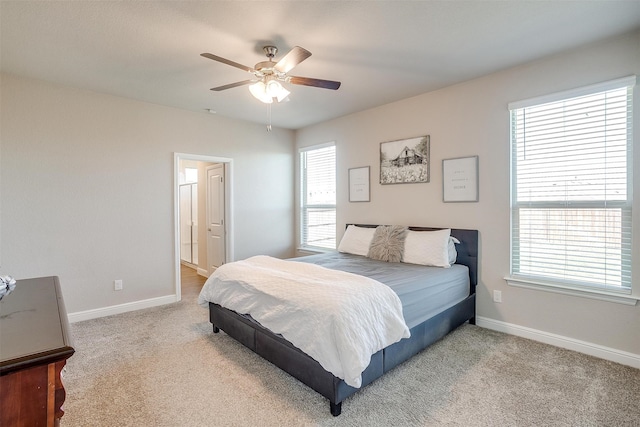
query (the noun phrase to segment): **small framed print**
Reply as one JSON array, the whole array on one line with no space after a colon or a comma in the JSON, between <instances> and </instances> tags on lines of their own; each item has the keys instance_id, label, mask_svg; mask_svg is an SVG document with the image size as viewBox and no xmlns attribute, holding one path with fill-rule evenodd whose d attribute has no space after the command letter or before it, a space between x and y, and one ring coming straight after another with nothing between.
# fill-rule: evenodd
<instances>
[{"instance_id":1,"label":"small framed print","mask_svg":"<svg viewBox=\"0 0 640 427\"><path fill-rule=\"evenodd\" d=\"M349 202L370 202L370 166L354 168L349 169Z\"/></svg>"},{"instance_id":2,"label":"small framed print","mask_svg":"<svg viewBox=\"0 0 640 427\"><path fill-rule=\"evenodd\" d=\"M476 202L479 200L478 189L478 156L472 156L470 157L448 159L443 159L442 169L443 171L443 202Z\"/></svg>"}]
</instances>

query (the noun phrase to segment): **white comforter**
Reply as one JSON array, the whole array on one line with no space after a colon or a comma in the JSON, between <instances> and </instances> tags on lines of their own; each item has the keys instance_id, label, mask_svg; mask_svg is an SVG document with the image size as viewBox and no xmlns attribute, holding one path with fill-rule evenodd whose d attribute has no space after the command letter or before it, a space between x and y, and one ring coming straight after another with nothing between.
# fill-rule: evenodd
<instances>
[{"instance_id":1,"label":"white comforter","mask_svg":"<svg viewBox=\"0 0 640 427\"><path fill-rule=\"evenodd\" d=\"M317 361L323 368L353 387L361 387L361 374L368 365L372 354L393 343L410 336L409 330L404 321L401 303L398 297L389 287L369 278L302 262L286 261L266 256L256 256L248 259L223 265L212 274L205 284L198 298L198 303L206 307L210 301L242 314L248 314L271 331L279 334Z\"/></svg>"}]
</instances>

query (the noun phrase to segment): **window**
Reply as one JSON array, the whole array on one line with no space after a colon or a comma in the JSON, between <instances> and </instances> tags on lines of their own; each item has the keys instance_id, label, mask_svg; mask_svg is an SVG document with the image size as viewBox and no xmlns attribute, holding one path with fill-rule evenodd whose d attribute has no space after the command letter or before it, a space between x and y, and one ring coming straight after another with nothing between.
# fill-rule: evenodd
<instances>
[{"instance_id":1,"label":"window","mask_svg":"<svg viewBox=\"0 0 640 427\"><path fill-rule=\"evenodd\" d=\"M198 169L196 168L191 168L187 167L186 169L185 167L185 183L196 183L198 180Z\"/></svg>"},{"instance_id":2,"label":"window","mask_svg":"<svg viewBox=\"0 0 640 427\"><path fill-rule=\"evenodd\" d=\"M607 293L631 293L632 120L632 92L635 76L536 99L510 104L512 157L511 234L511 277L541 282L545 285Z\"/></svg>"},{"instance_id":3,"label":"window","mask_svg":"<svg viewBox=\"0 0 640 427\"><path fill-rule=\"evenodd\" d=\"M301 227L300 234L300 243L303 248L326 250L336 248L336 152L334 143L305 148L300 151L301 200L300 221Z\"/></svg>"}]
</instances>

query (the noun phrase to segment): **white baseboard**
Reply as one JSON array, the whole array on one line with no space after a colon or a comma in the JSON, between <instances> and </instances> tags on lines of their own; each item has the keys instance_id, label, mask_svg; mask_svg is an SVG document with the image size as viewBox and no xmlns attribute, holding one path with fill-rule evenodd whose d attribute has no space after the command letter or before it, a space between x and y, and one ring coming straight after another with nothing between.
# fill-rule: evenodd
<instances>
[{"instance_id":1,"label":"white baseboard","mask_svg":"<svg viewBox=\"0 0 640 427\"><path fill-rule=\"evenodd\" d=\"M197 268L197 274L204 277L209 277L208 271L202 268Z\"/></svg>"},{"instance_id":2,"label":"white baseboard","mask_svg":"<svg viewBox=\"0 0 640 427\"><path fill-rule=\"evenodd\" d=\"M521 337L567 349L636 368L640 369L640 355L627 352L555 334L533 329L488 318L476 316L476 325L481 327Z\"/></svg>"},{"instance_id":3,"label":"white baseboard","mask_svg":"<svg viewBox=\"0 0 640 427\"><path fill-rule=\"evenodd\" d=\"M68 320L71 323L98 318L148 308L177 302L176 295L166 295L168 296L159 297L112 306L78 312L68 314Z\"/></svg>"}]
</instances>

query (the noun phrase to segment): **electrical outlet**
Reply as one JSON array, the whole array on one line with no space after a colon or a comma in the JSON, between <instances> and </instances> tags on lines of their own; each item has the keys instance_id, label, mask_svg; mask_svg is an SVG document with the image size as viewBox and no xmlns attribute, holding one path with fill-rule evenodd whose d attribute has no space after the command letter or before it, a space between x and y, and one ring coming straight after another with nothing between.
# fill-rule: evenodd
<instances>
[{"instance_id":1,"label":"electrical outlet","mask_svg":"<svg viewBox=\"0 0 640 427\"><path fill-rule=\"evenodd\" d=\"M501 303L502 301L502 295L500 290L494 290L493 293L493 301L496 303Z\"/></svg>"},{"instance_id":2,"label":"electrical outlet","mask_svg":"<svg viewBox=\"0 0 640 427\"><path fill-rule=\"evenodd\" d=\"M123 288L123 281L121 280L115 280L114 283L114 290L117 291L122 290Z\"/></svg>"}]
</instances>

